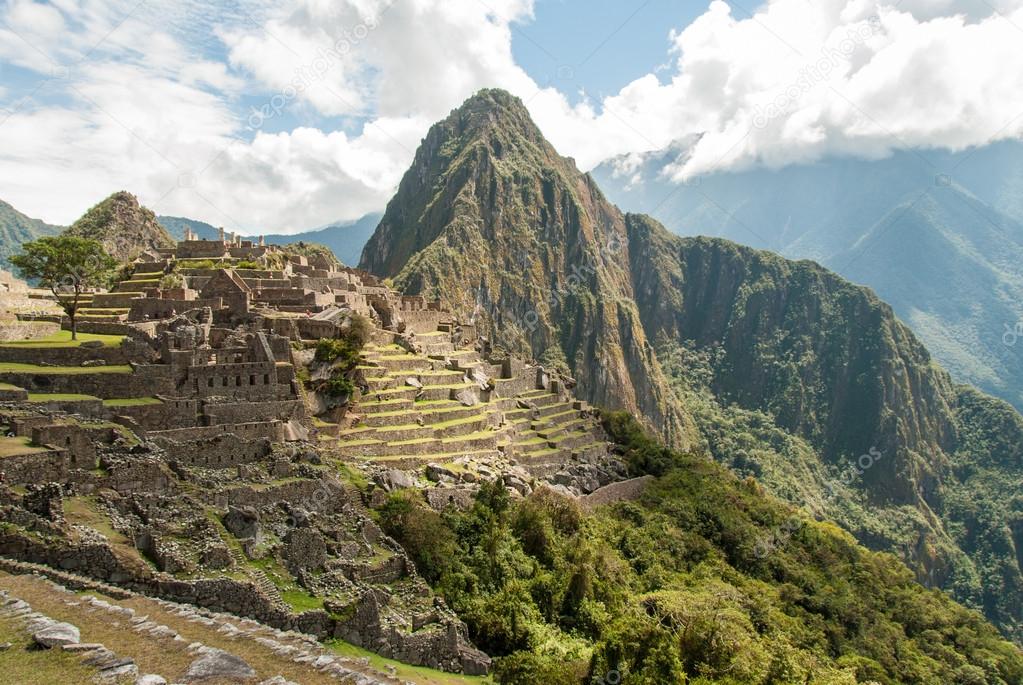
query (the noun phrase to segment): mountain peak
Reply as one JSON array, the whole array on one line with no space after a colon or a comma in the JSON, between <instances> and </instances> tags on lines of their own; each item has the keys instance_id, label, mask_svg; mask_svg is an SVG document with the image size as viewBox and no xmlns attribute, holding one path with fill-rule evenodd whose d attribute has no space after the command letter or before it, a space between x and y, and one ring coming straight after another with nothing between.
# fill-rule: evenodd
<instances>
[{"instance_id":1,"label":"mountain peak","mask_svg":"<svg viewBox=\"0 0 1023 685\"><path fill-rule=\"evenodd\" d=\"M519 99L500 90L482 90L429 130L376 231L364 249L360 266L382 277L393 277L401 290L442 298L463 320L476 322L478 330L498 346L571 372L590 401L602 406L628 409L642 415L676 444L688 444L691 426L670 394L636 314L628 271L625 218L619 210L606 201L594 183L548 143Z\"/></svg>"},{"instance_id":2,"label":"mountain peak","mask_svg":"<svg viewBox=\"0 0 1023 685\"><path fill-rule=\"evenodd\" d=\"M122 261L130 261L145 251L174 245L173 239L158 222L154 213L140 204L136 196L122 189L112 194L91 208L66 230L67 234L99 240L111 255Z\"/></svg>"}]
</instances>

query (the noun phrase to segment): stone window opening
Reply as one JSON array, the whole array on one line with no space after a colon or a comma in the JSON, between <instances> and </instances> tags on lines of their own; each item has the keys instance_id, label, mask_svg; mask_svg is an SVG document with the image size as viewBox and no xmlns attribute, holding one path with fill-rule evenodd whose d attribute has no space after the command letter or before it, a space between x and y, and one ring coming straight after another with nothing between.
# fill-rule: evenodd
<instances>
[{"instance_id":1,"label":"stone window opening","mask_svg":"<svg viewBox=\"0 0 1023 685\"><path fill-rule=\"evenodd\" d=\"M269 374L264 374L264 384L269 385L270 383L270 378Z\"/></svg>"},{"instance_id":2,"label":"stone window opening","mask_svg":"<svg viewBox=\"0 0 1023 685\"><path fill-rule=\"evenodd\" d=\"M250 375L249 380L249 385L256 385L256 376L254 375Z\"/></svg>"}]
</instances>

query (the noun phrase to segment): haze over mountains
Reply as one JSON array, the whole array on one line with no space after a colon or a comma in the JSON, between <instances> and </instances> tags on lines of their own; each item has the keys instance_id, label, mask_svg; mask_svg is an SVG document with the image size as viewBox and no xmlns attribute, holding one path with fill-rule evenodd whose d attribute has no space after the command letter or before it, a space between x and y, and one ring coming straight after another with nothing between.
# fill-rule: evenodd
<instances>
[{"instance_id":1,"label":"haze over mountains","mask_svg":"<svg viewBox=\"0 0 1023 685\"><path fill-rule=\"evenodd\" d=\"M1011 141L959 153L936 151L904 151L879 161L832 159L809 165L713 174L679 185L668 178L673 165L683 162L693 141L682 141L662 152L620 158L604 163L592 173L612 200L628 210L648 212L677 234L719 236L795 258L815 260L855 282L871 286L914 331L954 377L1023 408L1023 357L1010 334L1023 315L1023 142Z\"/></svg>"}]
</instances>

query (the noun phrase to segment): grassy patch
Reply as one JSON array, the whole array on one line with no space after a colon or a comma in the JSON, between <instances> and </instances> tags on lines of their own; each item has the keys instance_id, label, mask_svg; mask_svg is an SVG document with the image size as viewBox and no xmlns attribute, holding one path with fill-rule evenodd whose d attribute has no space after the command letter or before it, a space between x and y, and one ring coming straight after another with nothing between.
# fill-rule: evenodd
<instances>
[{"instance_id":1,"label":"grassy patch","mask_svg":"<svg viewBox=\"0 0 1023 685\"><path fill-rule=\"evenodd\" d=\"M120 346L125 336L102 334L78 333L78 340L71 341L71 331L61 330L47 336L33 339L6 342L2 343L0 347L15 348L52 348L75 347L79 346L84 342L100 341L106 346L113 347Z\"/></svg>"},{"instance_id":2,"label":"grassy patch","mask_svg":"<svg viewBox=\"0 0 1023 685\"><path fill-rule=\"evenodd\" d=\"M103 400L104 406L111 407L142 406L163 404L162 400L154 397L143 397L141 398L119 398Z\"/></svg>"},{"instance_id":3,"label":"grassy patch","mask_svg":"<svg viewBox=\"0 0 1023 685\"><path fill-rule=\"evenodd\" d=\"M28 454L43 452L48 450L44 447L36 446L31 444L31 440L26 436L14 436L12 437L0 437L0 458Z\"/></svg>"},{"instance_id":4,"label":"grassy patch","mask_svg":"<svg viewBox=\"0 0 1023 685\"><path fill-rule=\"evenodd\" d=\"M19 363L0 363L0 373L30 373L48 375L82 375L105 374L128 374L133 373L132 367L127 365L114 365L90 367L68 366L47 366Z\"/></svg>"},{"instance_id":5,"label":"grassy patch","mask_svg":"<svg viewBox=\"0 0 1023 685\"><path fill-rule=\"evenodd\" d=\"M0 653L0 671L3 675L4 682L15 683L22 685L50 685L54 683L89 683L97 671L80 662L76 655L59 650L41 650L32 648L33 643L24 626L15 620L0 616L0 642L9 642L12 646L7 650Z\"/></svg>"},{"instance_id":6,"label":"grassy patch","mask_svg":"<svg viewBox=\"0 0 1023 685\"><path fill-rule=\"evenodd\" d=\"M27 401L33 403L40 403L64 401L79 401L98 400L99 398L91 395L70 393L29 393Z\"/></svg>"},{"instance_id":7,"label":"grassy patch","mask_svg":"<svg viewBox=\"0 0 1023 685\"><path fill-rule=\"evenodd\" d=\"M135 552L134 546L126 536L113 528L108 517L102 510L93 497L72 497L64 500L63 505L65 518L71 523L89 527L106 537L112 544L121 546L129 545L133 553Z\"/></svg>"},{"instance_id":8,"label":"grassy patch","mask_svg":"<svg viewBox=\"0 0 1023 685\"><path fill-rule=\"evenodd\" d=\"M291 681L311 685L329 685L338 681L316 671L311 665L293 663L290 659L277 656L268 648L249 638L229 637L217 632L215 627L194 623L167 610L149 599L141 597L120 601L95 593L87 593L117 605L131 607L140 615L148 615L152 621L168 626L180 634L184 641L153 637L134 632L124 620L111 620L112 615L101 611L89 612L64 604L65 599L73 599L73 595L56 592L42 581L28 576L6 576L0 573L0 587L10 588L15 595L26 600L37 610L58 620L68 621L80 628L83 642L101 642L120 656L136 659L141 673L158 673L168 678L169 682L177 682L195 656L187 651L188 643L197 641L229 652L243 659L258 672L253 684L279 674ZM42 684L61 683L89 683L93 672L87 672L83 678L76 670L46 673L50 677L24 680L14 677L5 667L0 682ZM53 659L64 654L52 651L39 653L44 658ZM6 665L5 657L9 653L0 653L0 665Z\"/></svg>"},{"instance_id":9,"label":"grassy patch","mask_svg":"<svg viewBox=\"0 0 1023 685\"><path fill-rule=\"evenodd\" d=\"M341 656L352 658L365 658L369 660L370 665L379 670L386 672L393 666L397 678L404 681L408 681L421 685L481 685L493 683L492 679L488 677L477 677L451 674L422 667L409 666L400 662L385 658L369 651L339 640L330 640L324 643L333 652Z\"/></svg>"}]
</instances>

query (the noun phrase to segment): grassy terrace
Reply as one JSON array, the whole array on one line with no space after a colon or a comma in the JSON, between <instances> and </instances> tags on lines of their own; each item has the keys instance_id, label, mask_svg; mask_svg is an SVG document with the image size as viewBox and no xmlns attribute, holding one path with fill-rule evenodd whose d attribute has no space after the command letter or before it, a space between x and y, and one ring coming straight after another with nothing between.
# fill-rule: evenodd
<instances>
[{"instance_id":1,"label":"grassy terrace","mask_svg":"<svg viewBox=\"0 0 1023 685\"><path fill-rule=\"evenodd\" d=\"M91 342L98 341L109 347L119 346L124 341L124 336L100 334L78 333L78 340L72 341L70 331L62 330L51 335L40 338L0 343L0 347L9 348L57 348L78 347L84 342Z\"/></svg>"},{"instance_id":2,"label":"grassy terrace","mask_svg":"<svg viewBox=\"0 0 1023 685\"><path fill-rule=\"evenodd\" d=\"M43 452L47 451L45 447L37 446L31 444L31 439L26 436L14 436L10 437L0 437L0 458Z\"/></svg>"},{"instance_id":3,"label":"grassy terrace","mask_svg":"<svg viewBox=\"0 0 1023 685\"><path fill-rule=\"evenodd\" d=\"M143 397L141 398L116 398L103 400L104 406L111 407L145 406L150 405L159 405L163 404L162 400L154 397Z\"/></svg>"},{"instance_id":4,"label":"grassy terrace","mask_svg":"<svg viewBox=\"0 0 1023 685\"><path fill-rule=\"evenodd\" d=\"M114 365L87 367L55 366L47 366L19 363L0 363L0 373L27 373L49 375L83 375L106 374L129 374L133 372L132 367L127 365Z\"/></svg>"},{"instance_id":5,"label":"grassy terrace","mask_svg":"<svg viewBox=\"0 0 1023 685\"><path fill-rule=\"evenodd\" d=\"M98 397L85 394L65 393L29 393L27 401L31 403L41 403L63 401L80 401L99 400Z\"/></svg>"}]
</instances>

